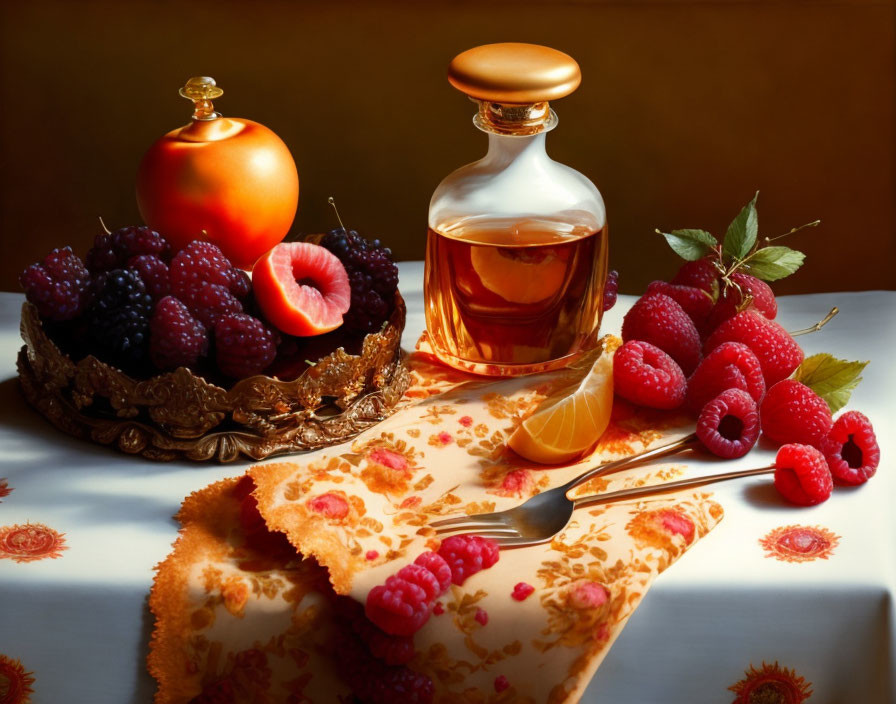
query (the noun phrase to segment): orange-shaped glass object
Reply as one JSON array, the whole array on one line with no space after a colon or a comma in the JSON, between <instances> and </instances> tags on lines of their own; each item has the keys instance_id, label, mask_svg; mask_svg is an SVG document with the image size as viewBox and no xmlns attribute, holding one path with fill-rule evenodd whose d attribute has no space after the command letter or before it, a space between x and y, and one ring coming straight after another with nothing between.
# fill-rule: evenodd
<instances>
[{"instance_id":1,"label":"orange-shaped glass object","mask_svg":"<svg viewBox=\"0 0 896 704\"><path fill-rule=\"evenodd\" d=\"M179 94L194 102L193 122L166 134L149 148L140 165L137 177L137 198L139 210L146 224L161 233L177 251L193 240L202 239L215 243L235 265L249 270L257 259L285 237L294 219L298 202L299 182L295 161L283 141L268 128L251 120L223 117L214 110L212 100L224 93L210 77L190 78Z\"/></svg>"}]
</instances>

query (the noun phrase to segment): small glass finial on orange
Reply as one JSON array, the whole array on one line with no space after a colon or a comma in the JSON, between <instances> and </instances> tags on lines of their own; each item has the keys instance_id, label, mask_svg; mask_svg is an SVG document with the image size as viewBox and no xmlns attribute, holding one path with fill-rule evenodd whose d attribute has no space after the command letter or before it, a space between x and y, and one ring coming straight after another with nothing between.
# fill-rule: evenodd
<instances>
[{"instance_id":1,"label":"small glass finial on orange","mask_svg":"<svg viewBox=\"0 0 896 704\"><path fill-rule=\"evenodd\" d=\"M214 78L205 76L191 77L184 86L179 89L179 95L194 102L194 112L192 116L194 120L212 120L221 116L215 111L212 101L223 95L223 90L217 86Z\"/></svg>"}]
</instances>

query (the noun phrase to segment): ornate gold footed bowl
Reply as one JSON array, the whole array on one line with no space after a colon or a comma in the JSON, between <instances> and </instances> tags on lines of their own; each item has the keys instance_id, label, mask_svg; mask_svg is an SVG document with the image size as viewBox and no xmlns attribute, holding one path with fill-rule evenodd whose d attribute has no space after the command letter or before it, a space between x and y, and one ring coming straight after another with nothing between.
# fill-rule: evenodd
<instances>
[{"instance_id":1,"label":"ornate gold footed bowl","mask_svg":"<svg viewBox=\"0 0 896 704\"><path fill-rule=\"evenodd\" d=\"M404 300L396 293L396 308L382 331L366 335L360 355L352 355L339 348L319 360L291 382L260 375L241 380L226 389L184 368L138 380L91 355L75 362L46 335L35 307L26 301L22 309L21 333L25 342L16 361L22 390L28 402L57 428L74 436L159 461L184 460L230 462L242 457L257 460L279 454L316 449L348 440L389 415L409 385L409 374L402 361L400 342L406 315Z\"/></svg>"}]
</instances>

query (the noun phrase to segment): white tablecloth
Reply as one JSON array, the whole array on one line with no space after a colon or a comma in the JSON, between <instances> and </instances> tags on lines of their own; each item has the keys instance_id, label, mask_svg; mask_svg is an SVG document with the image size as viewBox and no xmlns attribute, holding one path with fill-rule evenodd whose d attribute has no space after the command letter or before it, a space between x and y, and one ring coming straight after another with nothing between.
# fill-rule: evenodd
<instances>
[{"instance_id":1,"label":"white tablecloth","mask_svg":"<svg viewBox=\"0 0 896 704\"><path fill-rule=\"evenodd\" d=\"M727 514L719 527L657 580L592 681L583 702L716 704L736 699L731 687L764 665L802 678L801 689L812 688L811 704L893 703L896 662L896 517L890 506L896 495L894 423L896 328L896 292L824 294L781 298L779 320L788 330L809 326L836 304L842 311L822 332L800 338L807 355L824 351L842 358L872 360L848 407L865 412L874 422L884 459L876 477L858 489L837 488L829 502L813 508L795 508L781 501L765 477L719 485L715 491ZM173 518L185 495L223 477L241 475L248 462L224 466L181 462L158 464L63 436L29 408L17 390L15 359L20 344L18 328L22 295L4 293L0 295L0 490L5 477L12 492L0 498L0 526L38 522L64 534L67 548L59 558L22 563L0 558L0 655L19 661L34 677L32 701L38 704L151 702L154 686L143 665L152 624L146 603L155 565L168 555L178 527ZM840 542L826 559L795 563L770 558L758 541L774 529L794 524L823 527L837 535ZM423 328L422 263L401 263L401 286L409 311L404 346L411 347ZM725 464L725 469L769 465L775 449L761 443L746 458ZM606 318L603 330L616 333L634 298L624 296ZM691 473L718 470L718 463L689 459Z\"/></svg>"}]
</instances>

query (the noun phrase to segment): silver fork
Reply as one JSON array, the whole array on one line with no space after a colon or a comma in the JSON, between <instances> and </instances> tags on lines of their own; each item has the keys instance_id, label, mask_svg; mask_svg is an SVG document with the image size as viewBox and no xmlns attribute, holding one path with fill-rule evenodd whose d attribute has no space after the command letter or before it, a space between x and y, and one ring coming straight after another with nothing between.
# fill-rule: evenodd
<instances>
[{"instance_id":1,"label":"silver fork","mask_svg":"<svg viewBox=\"0 0 896 704\"><path fill-rule=\"evenodd\" d=\"M646 460L668 455L696 444L696 437L691 435L673 443L613 462L598 466L560 486L532 497L519 506L503 511L444 519L430 523L439 535L451 533L472 533L495 540L502 547L519 547L547 542L567 527L576 507L664 493L694 486L743 477L771 473L774 467L735 471L659 484L632 488L609 493L569 499L566 494L569 490L593 477L607 474Z\"/></svg>"},{"instance_id":2,"label":"silver fork","mask_svg":"<svg viewBox=\"0 0 896 704\"><path fill-rule=\"evenodd\" d=\"M521 535L514 526L512 517L528 515L534 506L538 506L538 512L548 512L566 516L564 526L572 512L573 502L567 498L567 493L572 489L591 479L623 470L639 463L667 456L700 445L699 440L694 432L676 441L617 460L597 465L576 476L564 484L533 496L521 505L505 511L462 516L435 521L429 524L438 533L457 532L490 531L489 537L496 537L499 533L511 537Z\"/></svg>"},{"instance_id":3,"label":"silver fork","mask_svg":"<svg viewBox=\"0 0 896 704\"><path fill-rule=\"evenodd\" d=\"M493 539L502 548L520 547L548 542L567 527L575 508L585 505L605 503L643 496L650 496L737 478L773 473L776 467L770 466L756 469L740 470L686 479L668 483L630 488L609 493L576 498L571 500L560 494L549 497L550 492L537 495L518 507L494 514L481 514L472 518L481 519L491 517L478 523L478 527L462 531ZM435 527L438 534L443 531L436 524L429 524ZM538 501L544 498L548 501Z\"/></svg>"}]
</instances>

